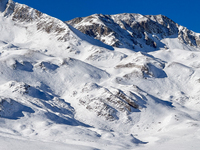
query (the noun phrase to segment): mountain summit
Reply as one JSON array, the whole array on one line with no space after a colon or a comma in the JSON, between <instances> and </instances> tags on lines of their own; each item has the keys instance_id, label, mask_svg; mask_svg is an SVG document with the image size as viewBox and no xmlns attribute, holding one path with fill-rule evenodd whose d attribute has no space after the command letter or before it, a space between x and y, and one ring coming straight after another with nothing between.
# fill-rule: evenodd
<instances>
[{"instance_id":1,"label":"mountain summit","mask_svg":"<svg viewBox=\"0 0 200 150\"><path fill-rule=\"evenodd\" d=\"M0 129L0 149L10 150L15 149L27 149L31 150L56 149L60 150L69 149L138 149L175 149L198 149L200 134L200 62L199 35L179 25L167 17L160 15L153 16L149 15L145 16L138 14L125 14L109 15L95 14L88 17L78 18L65 22L50 16L26 5L17 3L11 0L0 0Z\"/></svg>"},{"instance_id":2,"label":"mountain summit","mask_svg":"<svg viewBox=\"0 0 200 150\"><path fill-rule=\"evenodd\" d=\"M107 15L97 14L86 17L80 18L76 18L70 21L66 22L82 32L103 42L106 44L116 47L125 48L136 49L145 47L145 45L158 49L162 46L168 47L167 46L166 42L163 46L162 40L162 39L169 38L178 38L181 43L192 46L196 47L200 47L200 39L199 35L184 27L179 25L170 19L165 16L161 15L154 15L156 16L151 15L131 14L124 13L124 14L111 15Z\"/></svg>"}]
</instances>

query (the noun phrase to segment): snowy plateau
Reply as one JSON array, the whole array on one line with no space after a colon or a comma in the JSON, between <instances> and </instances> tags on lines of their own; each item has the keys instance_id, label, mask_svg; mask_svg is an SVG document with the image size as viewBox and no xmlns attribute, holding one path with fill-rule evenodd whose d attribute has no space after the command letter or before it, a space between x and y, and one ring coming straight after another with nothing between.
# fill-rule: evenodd
<instances>
[{"instance_id":1,"label":"snowy plateau","mask_svg":"<svg viewBox=\"0 0 200 150\"><path fill-rule=\"evenodd\" d=\"M137 150L198 150L200 146L200 35L180 25L163 15L153 15L127 14L107 15L97 14L64 22L25 5L9 0L0 0L0 150L103 150L122 150L126 149Z\"/></svg>"}]
</instances>

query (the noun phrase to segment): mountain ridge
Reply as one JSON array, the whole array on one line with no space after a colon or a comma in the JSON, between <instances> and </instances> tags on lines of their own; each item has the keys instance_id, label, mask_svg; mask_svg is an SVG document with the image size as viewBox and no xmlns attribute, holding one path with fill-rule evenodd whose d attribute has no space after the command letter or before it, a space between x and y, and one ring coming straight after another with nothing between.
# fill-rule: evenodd
<instances>
[{"instance_id":1,"label":"mountain ridge","mask_svg":"<svg viewBox=\"0 0 200 150\"><path fill-rule=\"evenodd\" d=\"M170 36L175 36L183 43L187 44L191 46L198 47L200 46L200 40L199 35L192 31L184 27L179 25L170 19L165 16L161 15L147 15L123 13L124 14L108 15L96 14L86 17L72 19L71 21L66 21L66 23L70 24L84 33L97 39L98 39L107 44L116 47L127 47L131 49L135 49L135 47L142 47L141 40L151 47L155 48L159 47L160 41L161 40ZM108 41L112 41L110 43L105 41L106 37ZM100 23L97 21L93 21L98 19Z\"/></svg>"}]
</instances>

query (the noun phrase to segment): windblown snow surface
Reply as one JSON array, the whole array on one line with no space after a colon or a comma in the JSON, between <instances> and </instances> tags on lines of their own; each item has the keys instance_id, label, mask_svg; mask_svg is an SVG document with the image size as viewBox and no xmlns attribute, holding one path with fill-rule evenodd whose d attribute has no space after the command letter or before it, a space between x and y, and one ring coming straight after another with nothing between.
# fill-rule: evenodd
<instances>
[{"instance_id":1,"label":"windblown snow surface","mask_svg":"<svg viewBox=\"0 0 200 150\"><path fill-rule=\"evenodd\" d=\"M124 48L114 48L105 44L86 35L57 19L41 13L25 5L23 5L10 1L0 0L0 112L0 150L14 150L18 149L23 150L65 150L69 149L82 150L92 150L103 149L116 150L128 149L145 150L198 150L200 145L200 50L196 47L192 47L182 43L177 38L171 37L165 38L160 41L168 47L166 48L158 48L148 53ZM22 12L25 12L25 17Z\"/></svg>"}]
</instances>

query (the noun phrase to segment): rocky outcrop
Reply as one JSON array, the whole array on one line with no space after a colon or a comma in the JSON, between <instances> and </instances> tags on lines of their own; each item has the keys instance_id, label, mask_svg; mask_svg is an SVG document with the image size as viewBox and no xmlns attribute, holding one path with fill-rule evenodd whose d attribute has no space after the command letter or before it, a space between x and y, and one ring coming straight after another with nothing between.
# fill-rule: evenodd
<instances>
[{"instance_id":1,"label":"rocky outcrop","mask_svg":"<svg viewBox=\"0 0 200 150\"><path fill-rule=\"evenodd\" d=\"M104 87L100 86L95 83L88 83L84 85L84 87L79 91L74 91L73 93L73 97L80 102L78 103L84 106L84 107L90 111L95 113L96 115L101 117L107 120L111 120L111 121L119 119L118 112L128 114L133 111L131 110L134 109L139 109L139 105L136 104L137 99L134 99L126 94L122 91L121 90L112 88L108 89Z\"/></svg>"},{"instance_id":2,"label":"rocky outcrop","mask_svg":"<svg viewBox=\"0 0 200 150\"><path fill-rule=\"evenodd\" d=\"M182 27L181 28L179 31L178 35L178 39L183 43L187 44L191 46L198 47L200 47L200 35L199 35L192 31L187 29L188 28Z\"/></svg>"}]
</instances>

